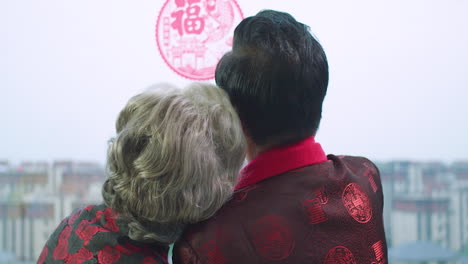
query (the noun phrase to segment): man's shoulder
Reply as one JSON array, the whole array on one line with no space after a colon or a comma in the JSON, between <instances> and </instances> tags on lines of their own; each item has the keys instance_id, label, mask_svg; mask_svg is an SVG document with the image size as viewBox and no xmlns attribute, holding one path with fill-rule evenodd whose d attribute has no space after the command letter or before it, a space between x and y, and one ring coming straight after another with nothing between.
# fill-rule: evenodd
<instances>
[{"instance_id":1,"label":"man's shoulder","mask_svg":"<svg viewBox=\"0 0 468 264\"><path fill-rule=\"evenodd\" d=\"M211 218L201 222L191 225L188 229L187 234L203 233L212 232L213 230L227 226L232 227L242 225L249 221L252 215L259 211L267 211L274 203L275 211L280 211L285 210L290 207L290 203L302 198L302 194L307 194L312 190L318 189L326 185L333 184L341 184L342 179L334 174L341 173L355 175L353 177L365 178L368 174L380 177L378 169L374 163L366 157L345 155L328 155L328 162L321 163L294 169L249 186L236 190L229 201ZM342 168L344 172L339 172Z\"/></svg>"},{"instance_id":2,"label":"man's shoulder","mask_svg":"<svg viewBox=\"0 0 468 264\"><path fill-rule=\"evenodd\" d=\"M361 156L341 155L336 155L330 154L326 156L328 157L328 159L335 162L335 167L343 166L343 165L347 168L353 171L360 170L360 169L369 170L378 175L379 175L379 171L377 165L372 161L369 158Z\"/></svg>"},{"instance_id":3,"label":"man's shoulder","mask_svg":"<svg viewBox=\"0 0 468 264\"><path fill-rule=\"evenodd\" d=\"M243 263L255 263L257 259L277 257L277 246L281 246L281 254L288 255L293 249L294 241L302 245L310 244L308 239L332 236L339 240L346 239L344 234L363 231L361 229L351 230L337 228L338 223L360 221L371 221L367 219L362 220L352 211L346 210L342 203L352 206L357 203L375 204L374 209L375 219L379 221L381 213L381 187L376 167L369 159L362 157L329 155L327 162L294 169L236 191L231 199L211 219L189 226L181 240L177 242L174 249L175 263L221 263L223 259L235 259ZM326 248L304 248L314 258L324 259L318 252L326 253ZM324 230L335 230L334 233L324 235L320 228ZM372 233L371 240L382 234ZM358 192L359 196L346 195L347 193L354 194ZM364 216L369 217L368 211L364 211Z\"/></svg>"},{"instance_id":4,"label":"man's shoulder","mask_svg":"<svg viewBox=\"0 0 468 264\"><path fill-rule=\"evenodd\" d=\"M340 160L347 163L359 165L369 164L375 165L369 158L363 156L345 155L340 155L328 154L327 157L330 160Z\"/></svg>"}]
</instances>

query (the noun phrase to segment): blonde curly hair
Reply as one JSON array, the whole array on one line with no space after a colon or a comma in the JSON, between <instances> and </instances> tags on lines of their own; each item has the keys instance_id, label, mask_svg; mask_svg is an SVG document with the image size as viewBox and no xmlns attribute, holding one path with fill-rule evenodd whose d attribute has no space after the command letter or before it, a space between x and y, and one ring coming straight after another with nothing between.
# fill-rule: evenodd
<instances>
[{"instance_id":1,"label":"blonde curly hair","mask_svg":"<svg viewBox=\"0 0 468 264\"><path fill-rule=\"evenodd\" d=\"M102 191L105 204L120 214L119 219L128 223L128 235L132 240L169 244L175 242L182 232L185 225L209 218L222 206L231 195L241 166L244 160L246 145L239 119L226 94L215 85L196 83L184 89L180 89L167 85L159 85L131 98L119 115L116 124L117 135L109 142L107 163L108 177Z\"/></svg>"}]
</instances>

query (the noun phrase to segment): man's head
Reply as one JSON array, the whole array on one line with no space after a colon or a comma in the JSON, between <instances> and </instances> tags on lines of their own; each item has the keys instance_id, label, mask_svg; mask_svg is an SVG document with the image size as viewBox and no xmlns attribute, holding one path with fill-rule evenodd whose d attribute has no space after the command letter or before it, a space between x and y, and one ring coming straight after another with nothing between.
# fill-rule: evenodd
<instances>
[{"instance_id":1,"label":"man's head","mask_svg":"<svg viewBox=\"0 0 468 264\"><path fill-rule=\"evenodd\" d=\"M238 112L247 135L257 146L272 146L283 145L299 141L307 137L315 135L320 123L323 99L326 93L328 82L328 65L326 56L320 44L311 34L307 26L297 21L290 14L269 10L265 10L252 17L245 18L235 29L233 47L232 51L225 54L218 64L215 75L217 85L226 91L230 97L232 103Z\"/></svg>"}]
</instances>

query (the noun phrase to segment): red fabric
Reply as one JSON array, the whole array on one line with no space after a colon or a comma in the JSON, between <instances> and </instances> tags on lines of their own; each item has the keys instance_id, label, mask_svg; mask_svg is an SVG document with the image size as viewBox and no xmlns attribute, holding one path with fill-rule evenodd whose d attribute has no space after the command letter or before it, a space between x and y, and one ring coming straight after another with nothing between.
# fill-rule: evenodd
<instances>
[{"instance_id":1,"label":"red fabric","mask_svg":"<svg viewBox=\"0 0 468 264\"><path fill-rule=\"evenodd\" d=\"M104 226L104 228L110 230L110 232L118 232L119 229L115 221L117 214L115 214L109 207L104 210L104 214L106 222Z\"/></svg>"},{"instance_id":2,"label":"red fabric","mask_svg":"<svg viewBox=\"0 0 468 264\"><path fill-rule=\"evenodd\" d=\"M91 224L94 222L87 220L82 220L79 224L75 232L79 238L83 240L84 245L87 245L99 230L98 226L94 225Z\"/></svg>"},{"instance_id":3,"label":"red fabric","mask_svg":"<svg viewBox=\"0 0 468 264\"><path fill-rule=\"evenodd\" d=\"M311 138L294 145L264 153L254 160L243 170L241 180L232 199L211 218L203 222L190 226L174 247L173 263L212 264L243 263L305 263L348 264L367 263L380 264L387 263L387 247L383 224L383 195L380 177L377 168L366 158L329 155L325 162L323 150Z\"/></svg>"},{"instance_id":4,"label":"red fabric","mask_svg":"<svg viewBox=\"0 0 468 264\"><path fill-rule=\"evenodd\" d=\"M93 257L93 253L87 249L85 248L81 248L76 253L72 255L68 258L67 259L65 263L68 264L80 264L87 260L91 260Z\"/></svg>"},{"instance_id":5,"label":"red fabric","mask_svg":"<svg viewBox=\"0 0 468 264\"><path fill-rule=\"evenodd\" d=\"M53 254L53 258L56 260L65 259L67 258L69 254L68 249L68 242L71 235L72 227L67 225L60 233L59 237L58 238L58 244L56 248L54 249Z\"/></svg>"},{"instance_id":6,"label":"red fabric","mask_svg":"<svg viewBox=\"0 0 468 264\"><path fill-rule=\"evenodd\" d=\"M83 209L75 211L72 215L62 221L46 243L37 263L64 263L68 264L73 263L98 263L103 264L145 263L164 264L168 263L167 258L168 247L149 243L140 243L130 240L127 235L128 230L124 222L119 226L117 219L117 215L110 208L103 205L90 205Z\"/></svg>"},{"instance_id":7,"label":"red fabric","mask_svg":"<svg viewBox=\"0 0 468 264\"><path fill-rule=\"evenodd\" d=\"M270 150L261 154L252 160L240 173L240 179L235 189L240 189L256 183L267 178L298 168L327 161L325 153L319 143L316 143L313 137L309 137L309 138L294 144Z\"/></svg>"},{"instance_id":8,"label":"red fabric","mask_svg":"<svg viewBox=\"0 0 468 264\"><path fill-rule=\"evenodd\" d=\"M106 245L98 254L98 259L99 263L104 264L110 264L115 262L119 260L121 256L121 252L117 249L108 245Z\"/></svg>"}]
</instances>

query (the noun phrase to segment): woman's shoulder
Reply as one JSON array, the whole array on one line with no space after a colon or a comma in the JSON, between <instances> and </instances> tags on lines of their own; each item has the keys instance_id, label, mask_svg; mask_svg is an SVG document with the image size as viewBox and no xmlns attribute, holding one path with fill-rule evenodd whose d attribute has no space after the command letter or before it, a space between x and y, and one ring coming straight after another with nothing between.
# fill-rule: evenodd
<instances>
[{"instance_id":1,"label":"woman's shoulder","mask_svg":"<svg viewBox=\"0 0 468 264\"><path fill-rule=\"evenodd\" d=\"M167 263L167 249L159 247L154 247L144 244L137 245L126 236L126 226L118 224L117 215L111 208L101 204L102 205L91 205L75 210L70 216L63 219L56 229L50 236L37 263L53 263L57 262L72 263L81 263L85 262L94 263L102 263L106 264L111 263Z\"/></svg>"}]
</instances>

